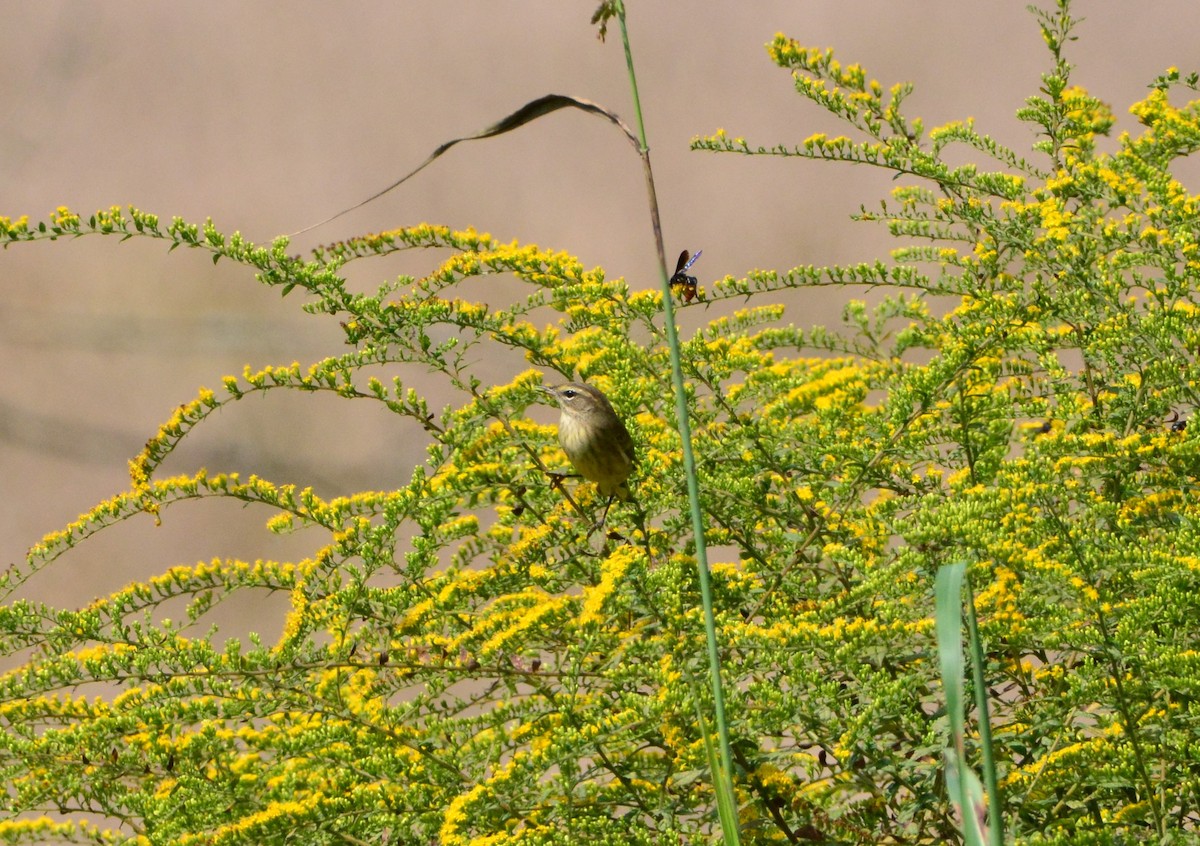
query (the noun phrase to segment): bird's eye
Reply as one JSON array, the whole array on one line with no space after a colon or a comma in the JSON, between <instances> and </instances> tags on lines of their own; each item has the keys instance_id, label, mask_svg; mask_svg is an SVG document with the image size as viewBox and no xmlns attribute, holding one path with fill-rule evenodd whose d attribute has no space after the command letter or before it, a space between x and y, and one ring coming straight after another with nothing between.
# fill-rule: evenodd
<instances>
[{"instance_id":1,"label":"bird's eye","mask_svg":"<svg viewBox=\"0 0 1200 846\"><path fill-rule=\"evenodd\" d=\"M573 389L565 389L562 393L565 398L571 399L575 398L578 392Z\"/></svg>"}]
</instances>

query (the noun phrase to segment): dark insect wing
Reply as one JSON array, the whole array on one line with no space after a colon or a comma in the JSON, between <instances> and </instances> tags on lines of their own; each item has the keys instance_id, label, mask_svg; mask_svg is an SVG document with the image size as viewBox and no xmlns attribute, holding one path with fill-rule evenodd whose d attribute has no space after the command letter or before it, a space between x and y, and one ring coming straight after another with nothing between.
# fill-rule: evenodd
<instances>
[{"instance_id":1,"label":"dark insect wing","mask_svg":"<svg viewBox=\"0 0 1200 846\"><path fill-rule=\"evenodd\" d=\"M692 277L686 275L686 271L691 267L702 254L702 249L689 257L689 251L683 250L680 255L678 260L676 269L669 282L671 284L683 284L692 286L696 285L696 280Z\"/></svg>"}]
</instances>

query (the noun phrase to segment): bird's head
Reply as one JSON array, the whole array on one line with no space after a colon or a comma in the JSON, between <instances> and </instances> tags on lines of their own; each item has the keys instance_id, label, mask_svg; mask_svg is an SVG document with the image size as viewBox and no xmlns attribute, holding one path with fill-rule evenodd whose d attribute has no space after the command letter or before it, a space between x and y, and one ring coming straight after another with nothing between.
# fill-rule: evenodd
<instances>
[{"instance_id":1,"label":"bird's head","mask_svg":"<svg viewBox=\"0 0 1200 846\"><path fill-rule=\"evenodd\" d=\"M564 414L576 417L585 418L598 414L614 414L611 404L603 393L590 385L575 382L552 386L541 386L540 390L554 398Z\"/></svg>"}]
</instances>

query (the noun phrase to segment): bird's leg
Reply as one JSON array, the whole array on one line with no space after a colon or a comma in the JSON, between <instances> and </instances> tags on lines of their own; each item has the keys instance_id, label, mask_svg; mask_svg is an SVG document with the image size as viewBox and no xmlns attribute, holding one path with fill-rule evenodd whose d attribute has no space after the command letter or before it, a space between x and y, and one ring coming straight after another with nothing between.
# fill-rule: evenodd
<instances>
[{"instance_id":1,"label":"bird's leg","mask_svg":"<svg viewBox=\"0 0 1200 846\"><path fill-rule=\"evenodd\" d=\"M613 502L616 497L615 494L610 494L600 517L593 527L592 531L595 532L602 530L606 520L608 512Z\"/></svg>"},{"instance_id":2,"label":"bird's leg","mask_svg":"<svg viewBox=\"0 0 1200 846\"><path fill-rule=\"evenodd\" d=\"M583 509L563 484L566 478L582 478L581 474L551 471L542 469L550 479L551 487L559 491L574 510L582 517L586 516L584 509Z\"/></svg>"},{"instance_id":3,"label":"bird's leg","mask_svg":"<svg viewBox=\"0 0 1200 846\"><path fill-rule=\"evenodd\" d=\"M568 478L581 478L581 474L544 470L550 479L551 487L565 492L563 484L564 480Z\"/></svg>"}]
</instances>

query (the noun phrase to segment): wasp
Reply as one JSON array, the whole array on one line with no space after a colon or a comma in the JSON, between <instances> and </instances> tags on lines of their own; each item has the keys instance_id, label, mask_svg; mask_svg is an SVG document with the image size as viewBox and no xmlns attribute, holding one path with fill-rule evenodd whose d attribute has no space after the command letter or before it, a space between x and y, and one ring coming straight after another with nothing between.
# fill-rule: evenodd
<instances>
[{"instance_id":1,"label":"wasp","mask_svg":"<svg viewBox=\"0 0 1200 846\"><path fill-rule=\"evenodd\" d=\"M687 275L686 271L701 257L702 249L689 257L689 252L685 249L680 254L675 271L668 282L671 287L679 285L681 297L685 303L691 302L697 295L698 280L695 276Z\"/></svg>"}]
</instances>

